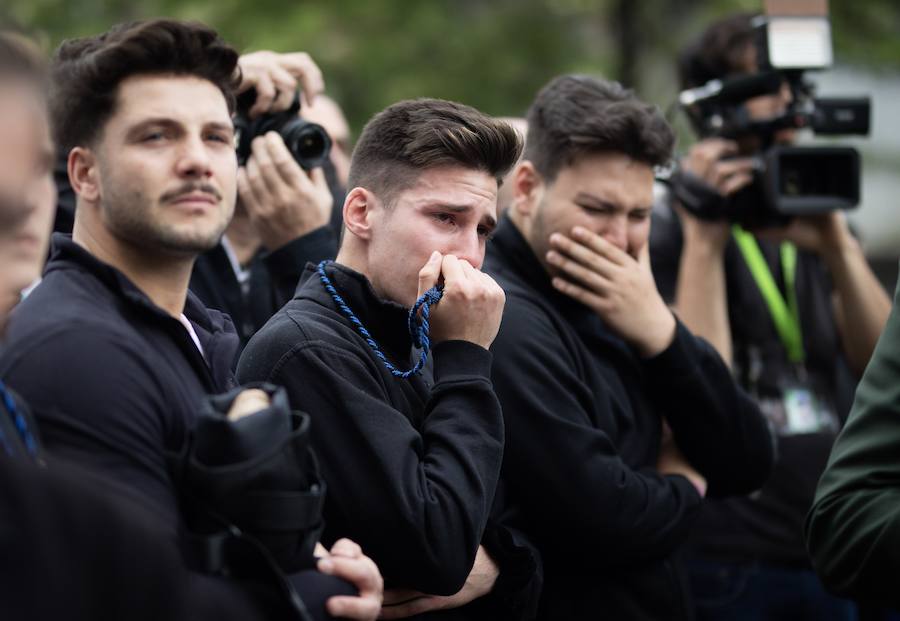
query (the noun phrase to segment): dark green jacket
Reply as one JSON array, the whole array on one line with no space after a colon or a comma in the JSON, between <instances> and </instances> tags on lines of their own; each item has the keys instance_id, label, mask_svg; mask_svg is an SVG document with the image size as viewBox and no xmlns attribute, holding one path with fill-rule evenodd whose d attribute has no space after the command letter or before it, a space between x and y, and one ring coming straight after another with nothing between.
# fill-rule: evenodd
<instances>
[{"instance_id":1,"label":"dark green jacket","mask_svg":"<svg viewBox=\"0 0 900 621\"><path fill-rule=\"evenodd\" d=\"M892 312L858 388L850 415L834 446L826 469L819 482L814 503L806 522L807 547L815 568L827 586L837 593L900 607L900 590L897 579L900 574L900 310L898 306L900 291L898 287Z\"/></svg>"}]
</instances>

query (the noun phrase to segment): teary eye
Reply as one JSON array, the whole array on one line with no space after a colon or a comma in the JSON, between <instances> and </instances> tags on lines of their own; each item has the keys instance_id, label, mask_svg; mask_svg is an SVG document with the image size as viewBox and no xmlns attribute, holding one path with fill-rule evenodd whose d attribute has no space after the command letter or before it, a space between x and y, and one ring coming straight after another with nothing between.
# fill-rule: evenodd
<instances>
[{"instance_id":1,"label":"teary eye","mask_svg":"<svg viewBox=\"0 0 900 621\"><path fill-rule=\"evenodd\" d=\"M455 218L454 214L449 213L445 212L437 212L431 215L440 222L450 224L455 224Z\"/></svg>"}]
</instances>

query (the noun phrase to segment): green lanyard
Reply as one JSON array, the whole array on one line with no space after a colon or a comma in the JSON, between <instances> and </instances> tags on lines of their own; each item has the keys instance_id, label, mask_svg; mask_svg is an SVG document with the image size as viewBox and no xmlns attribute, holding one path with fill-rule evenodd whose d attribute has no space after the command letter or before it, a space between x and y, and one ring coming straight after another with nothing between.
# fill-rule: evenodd
<instances>
[{"instance_id":1,"label":"green lanyard","mask_svg":"<svg viewBox=\"0 0 900 621\"><path fill-rule=\"evenodd\" d=\"M774 324L791 362L803 363L805 359L796 290L797 249L792 243L785 242L780 245L781 261L788 300L786 302L779 289L755 238L736 224L732 229L734 237L750 271L768 307Z\"/></svg>"}]
</instances>

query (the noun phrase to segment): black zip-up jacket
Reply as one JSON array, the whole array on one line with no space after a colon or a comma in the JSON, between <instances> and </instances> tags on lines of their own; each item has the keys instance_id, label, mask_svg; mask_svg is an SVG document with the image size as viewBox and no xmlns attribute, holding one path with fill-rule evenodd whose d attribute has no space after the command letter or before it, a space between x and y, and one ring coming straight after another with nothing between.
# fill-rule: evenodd
<instances>
[{"instance_id":1,"label":"black zip-up jacket","mask_svg":"<svg viewBox=\"0 0 900 621\"><path fill-rule=\"evenodd\" d=\"M179 523L176 491L172 487L167 466L167 453L178 453L186 442L204 396L226 391L235 386L230 366L239 340L227 315L207 310L189 293L184 313L195 329L205 355L199 352L183 324L159 308L121 272L102 262L64 235L53 235L54 252L40 285L14 310L0 362L0 374L27 402L39 424L45 447L54 455L86 466L135 491L174 533Z\"/></svg>"},{"instance_id":2,"label":"black zip-up jacket","mask_svg":"<svg viewBox=\"0 0 900 621\"><path fill-rule=\"evenodd\" d=\"M207 310L189 293L184 313L193 326L203 349L202 355L183 324L158 307L121 272L104 263L65 236L54 235L54 251L41 284L15 309L0 358L0 376L27 401L38 424L50 463L76 463L95 473L111 495L128 497L141 507L156 526L160 546L175 546L188 529L180 501L184 490L175 484L170 466L186 451L206 396L235 387L231 366L239 340L227 315ZM291 523L283 513L270 510L283 500L302 491L306 464L264 459L289 434L262 433L265 427L278 429L275 407L245 419L257 429L243 438L252 442L239 462L232 462L233 483L267 496L254 502L270 511L259 510L238 526L252 533L251 525ZM265 589L258 594L266 601L271 594ZM343 583L334 592L347 592ZM218 498L208 497L213 507ZM221 488L230 491L219 478Z\"/></svg>"},{"instance_id":3,"label":"black zip-up jacket","mask_svg":"<svg viewBox=\"0 0 900 621\"><path fill-rule=\"evenodd\" d=\"M242 381L265 381L286 386L291 401L311 414L313 444L329 491L325 505L325 543L347 536L360 543L381 569L387 587L409 588L438 595L451 595L462 587L472 567L478 545L482 542L502 570L493 594L458 610L438 614L439 618L482 619L528 618L535 604L540 565L518 532L492 519L491 511L502 460L503 418L490 381L491 354L485 349L464 341L441 342L432 351L433 365L427 365L422 375L403 380L392 375L327 293L313 267L309 266L295 297L249 342L239 361L238 378ZM325 269L334 286L396 367L410 368L414 361L412 342L407 330L407 308L378 298L365 276L333 262Z\"/></svg>"},{"instance_id":4,"label":"black zip-up jacket","mask_svg":"<svg viewBox=\"0 0 900 621\"><path fill-rule=\"evenodd\" d=\"M495 358L492 376L506 419L505 479L515 502L522 504L527 533L535 538L545 562L545 584L540 617L549 621L589 619L687 619L692 615L676 555L696 518L702 498L685 477L660 475L656 470L660 445L662 416L669 422L676 443L691 464L707 478L709 496L751 492L765 482L773 461L772 438L754 402L739 389L714 349L678 324L674 341L663 353L645 361L608 329L594 312L553 290L549 277L512 221L504 218L487 254L486 269L506 291L507 300L500 332L492 347Z\"/></svg>"}]
</instances>

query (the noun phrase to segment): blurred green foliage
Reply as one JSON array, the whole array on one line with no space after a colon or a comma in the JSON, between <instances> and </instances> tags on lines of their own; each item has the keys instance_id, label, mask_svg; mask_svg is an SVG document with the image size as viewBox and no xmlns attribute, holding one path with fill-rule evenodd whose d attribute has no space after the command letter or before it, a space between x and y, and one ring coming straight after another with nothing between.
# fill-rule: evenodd
<instances>
[{"instance_id":1,"label":"blurred green foliage","mask_svg":"<svg viewBox=\"0 0 900 621\"><path fill-rule=\"evenodd\" d=\"M711 20L735 10L760 11L761 0L332 0L328 1L238 0L37 0L4 0L6 15L33 33L41 33L50 49L63 39L97 33L120 21L159 16L196 19L210 24L241 50L308 51L323 68L329 92L341 103L356 131L376 111L397 100L417 96L437 96L465 102L494 114L522 115L534 94L550 77L563 72L589 72L619 79L634 87L644 97L665 107L675 96L674 53L691 38L697 35ZM831 0L836 57L843 62L896 69L900 67L900 4L894 0L868 0L861 2Z\"/></svg>"}]
</instances>

